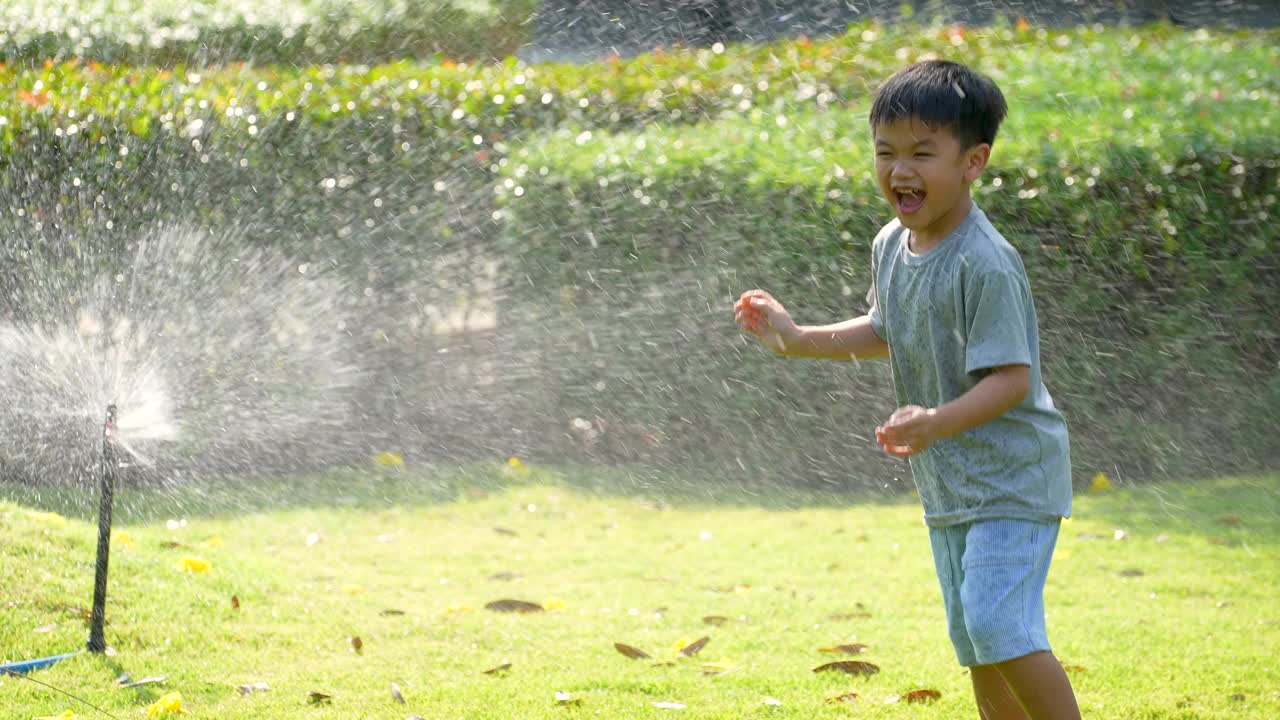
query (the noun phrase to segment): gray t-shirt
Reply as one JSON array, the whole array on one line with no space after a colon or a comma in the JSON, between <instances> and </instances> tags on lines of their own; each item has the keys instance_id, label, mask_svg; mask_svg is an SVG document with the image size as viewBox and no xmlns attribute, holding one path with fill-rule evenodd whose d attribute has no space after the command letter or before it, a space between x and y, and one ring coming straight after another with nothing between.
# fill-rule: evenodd
<instances>
[{"instance_id":1,"label":"gray t-shirt","mask_svg":"<svg viewBox=\"0 0 1280 720\"><path fill-rule=\"evenodd\" d=\"M1071 514L1071 476L1067 425L1041 379L1037 318L1022 259L975 204L964 221L940 243L920 256L909 249L909 231L895 219L881 230L873 244L873 284L868 296L873 331L888 344L898 404L934 408L960 397L975 386L991 367L1018 364L1030 366L1030 390L1020 404L997 419L938 442L909 459L923 504L925 524L936 527L994 518L1052 521Z\"/></svg>"}]
</instances>

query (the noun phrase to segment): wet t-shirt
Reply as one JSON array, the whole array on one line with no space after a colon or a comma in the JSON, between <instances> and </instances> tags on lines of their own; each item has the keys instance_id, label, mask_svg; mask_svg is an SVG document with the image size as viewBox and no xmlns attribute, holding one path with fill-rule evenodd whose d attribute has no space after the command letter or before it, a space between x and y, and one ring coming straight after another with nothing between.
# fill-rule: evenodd
<instances>
[{"instance_id":1,"label":"wet t-shirt","mask_svg":"<svg viewBox=\"0 0 1280 720\"><path fill-rule=\"evenodd\" d=\"M881 230L873 244L873 284L868 296L873 331L888 344L898 404L936 408L967 393L995 366L1029 365L1031 388L1021 403L997 419L937 442L909 459L923 504L925 522L930 526L944 526L997 517L1049 521L1070 515L1071 490L1068 428L1041 379L1037 317L1021 257L974 204L965 220L941 242L922 255L909 250L909 231L895 219Z\"/></svg>"}]
</instances>

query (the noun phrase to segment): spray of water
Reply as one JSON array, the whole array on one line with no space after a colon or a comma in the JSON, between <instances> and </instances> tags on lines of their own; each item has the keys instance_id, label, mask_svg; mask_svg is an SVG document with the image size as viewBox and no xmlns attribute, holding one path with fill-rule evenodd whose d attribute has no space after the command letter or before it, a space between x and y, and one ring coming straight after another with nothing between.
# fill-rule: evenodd
<instances>
[{"instance_id":1,"label":"spray of water","mask_svg":"<svg viewBox=\"0 0 1280 720\"><path fill-rule=\"evenodd\" d=\"M353 390L361 374L348 349L341 284L318 269L266 249L250 247L235 233L217 235L178 226L163 226L142 235L119 257L98 256L90 240L62 259L30 254L10 287L11 319L0 327L0 398L0 456L9 472L45 484L89 484L96 466L93 439L105 407L114 402L119 406L118 441L134 467L164 483L223 473L304 467L341 448Z\"/></svg>"}]
</instances>

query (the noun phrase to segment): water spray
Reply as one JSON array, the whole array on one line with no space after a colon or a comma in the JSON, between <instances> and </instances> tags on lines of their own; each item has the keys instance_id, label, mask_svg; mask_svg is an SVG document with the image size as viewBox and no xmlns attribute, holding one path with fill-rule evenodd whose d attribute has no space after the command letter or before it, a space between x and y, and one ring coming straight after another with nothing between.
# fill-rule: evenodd
<instances>
[{"instance_id":1,"label":"water spray","mask_svg":"<svg viewBox=\"0 0 1280 720\"><path fill-rule=\"evenodd\" d=\"M104 633L106 592L112 519L113 498L117 467L115 437L117 406L113 403L108 405L104 424L100 476L100 496L97 553L93 604L87 650L92 653L103 653L106 649Z\"/></svg>"}]
</instances>

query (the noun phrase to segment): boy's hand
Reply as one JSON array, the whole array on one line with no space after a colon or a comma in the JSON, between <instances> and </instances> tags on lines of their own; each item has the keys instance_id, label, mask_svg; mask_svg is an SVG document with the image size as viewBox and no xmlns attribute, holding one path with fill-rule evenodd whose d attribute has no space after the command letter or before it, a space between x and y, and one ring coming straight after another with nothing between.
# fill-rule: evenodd
<instances>
[{"instance_id":1,"label":"boy's hand","mask_svg":"<svg viewBox=\"0 0 1280 720\"><path fill-rule=\"evenodd\" d=\"M885 452L896 457L904 458L924 451L938 438L935 424L936 410L912 405L899 408L887 422L876 428L876 439Z\"/></svg>"},{"instance_id":2,"label":"boy's hand","mask_svg":"<svg viewBox=\"0 0 1280 720\"><path fill-rule=\"evenodd\" d=\"M757 336L768 347L778 353L785 354L788 344L793 342L799 332L798 327L782 304L766 291L755 289L743 293L735 304L735 319L740 328Z\"/></svg>"}]
</instances>

